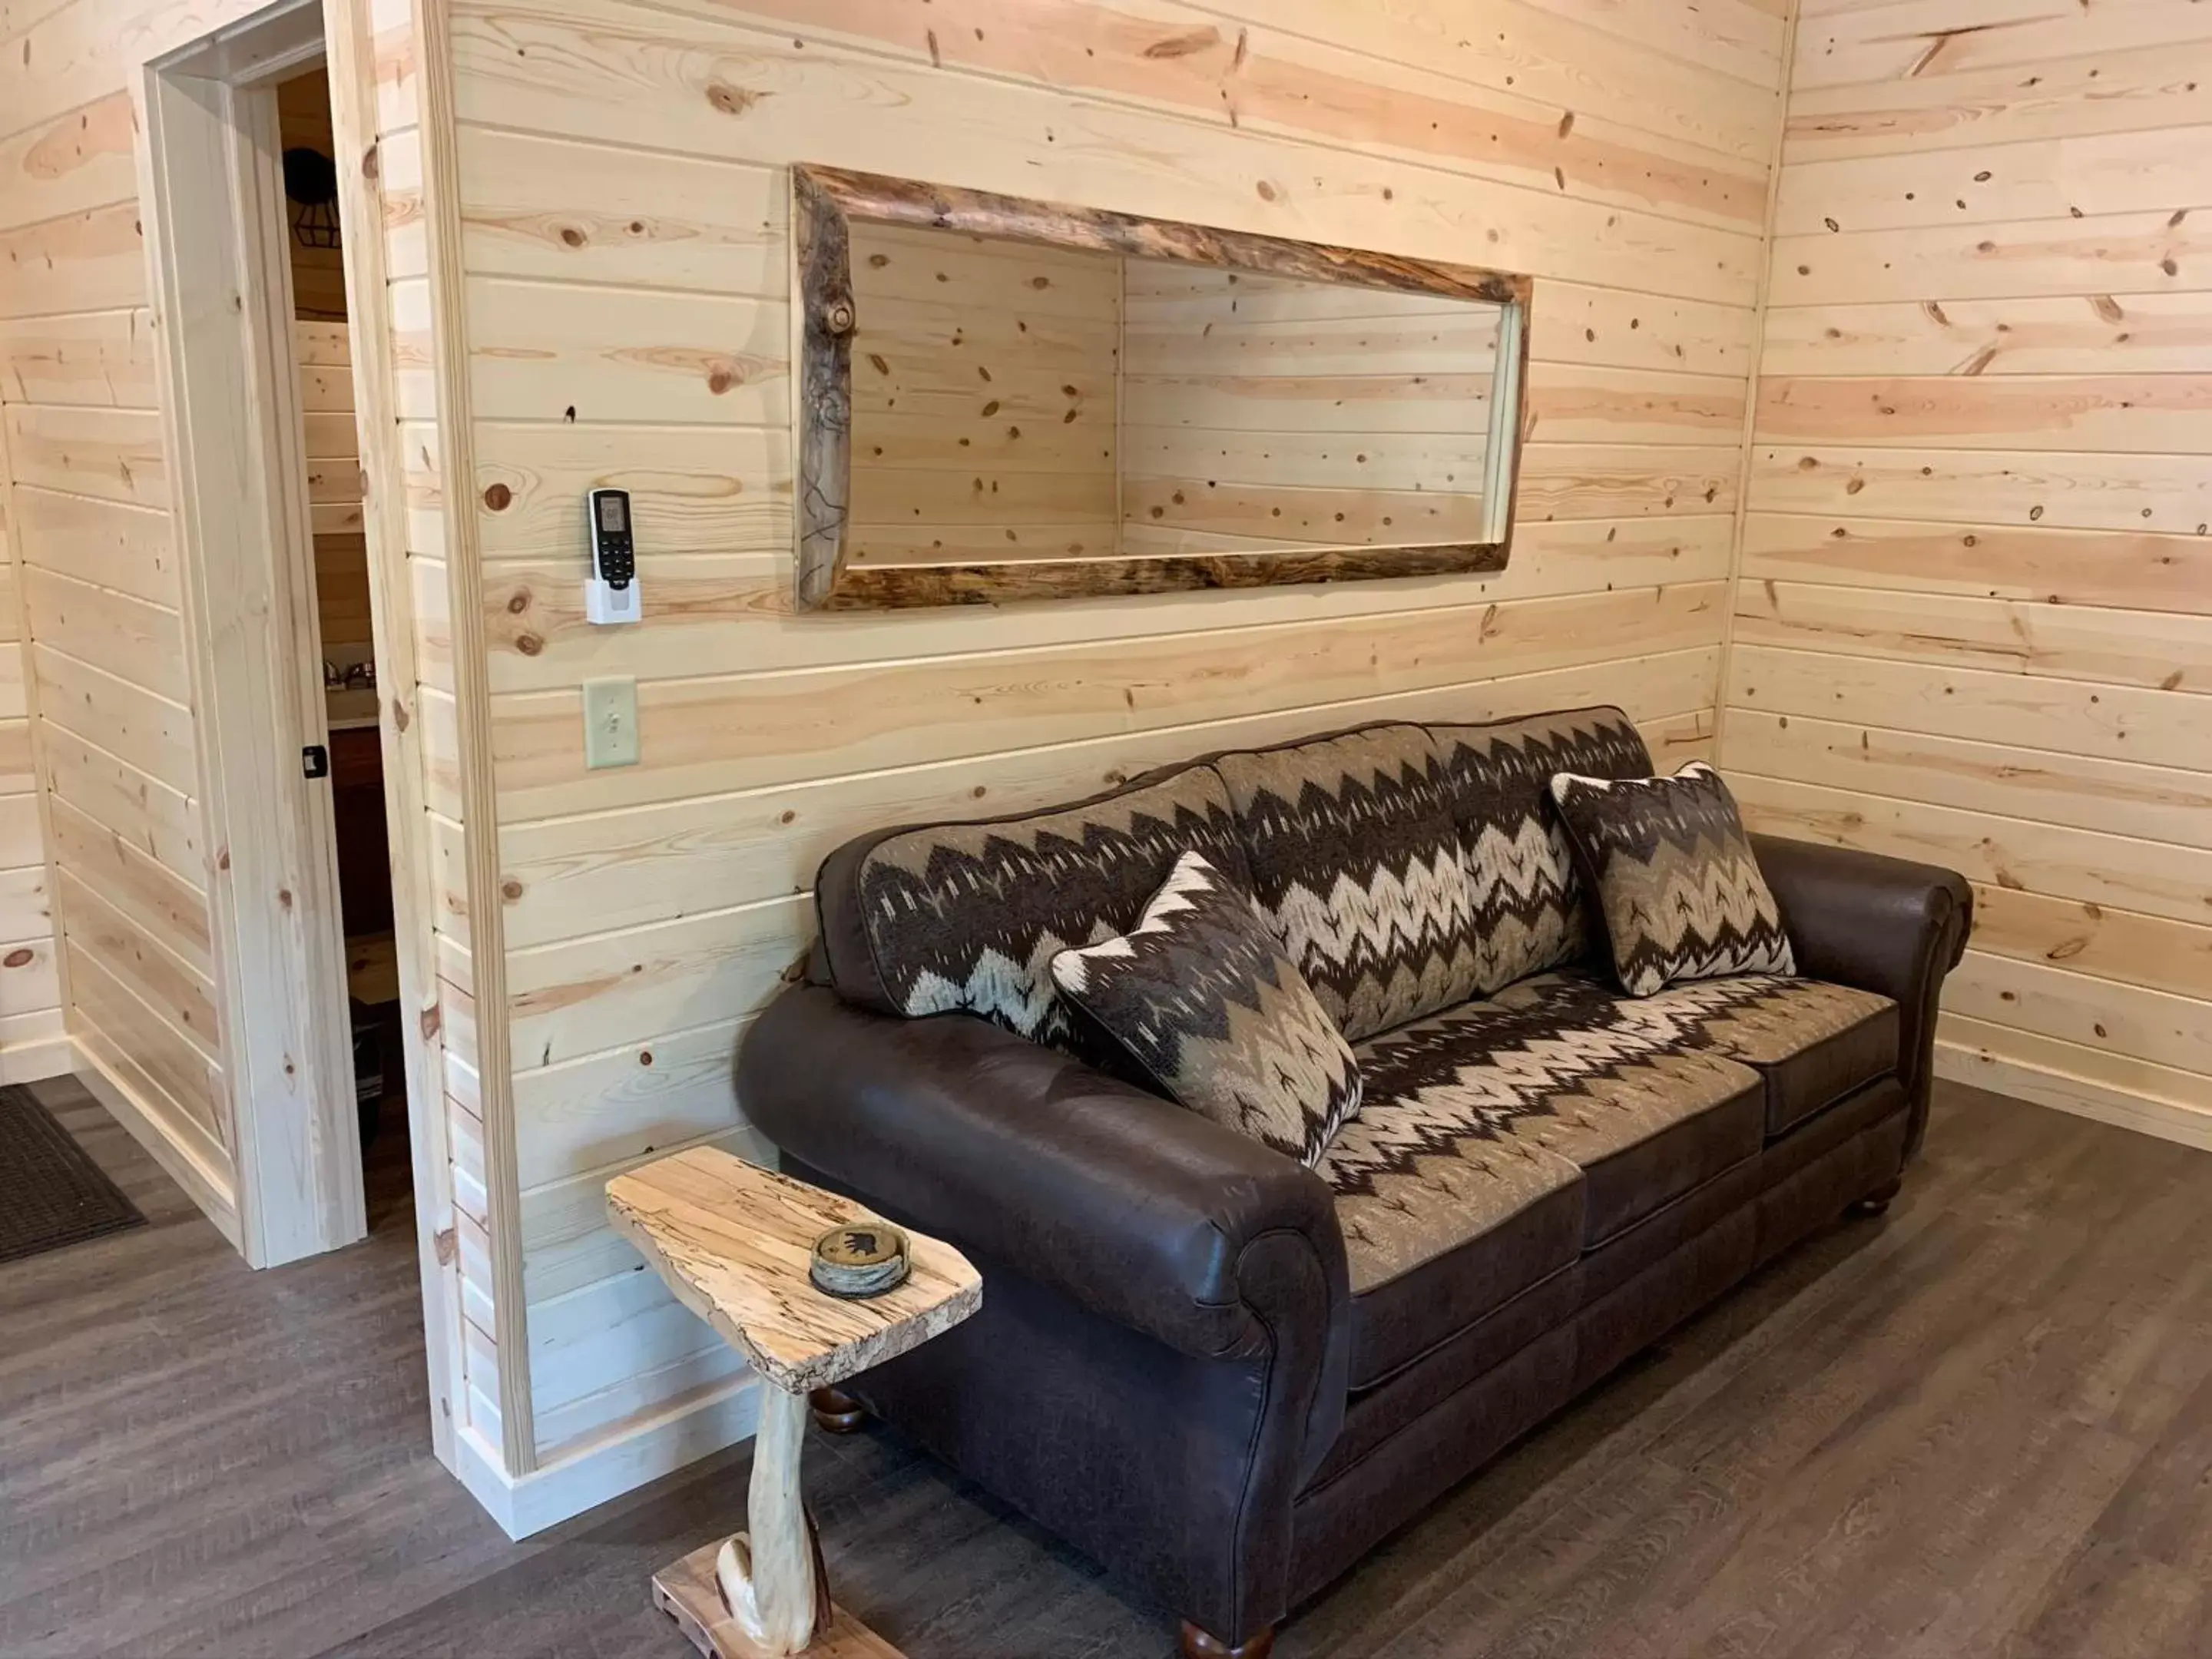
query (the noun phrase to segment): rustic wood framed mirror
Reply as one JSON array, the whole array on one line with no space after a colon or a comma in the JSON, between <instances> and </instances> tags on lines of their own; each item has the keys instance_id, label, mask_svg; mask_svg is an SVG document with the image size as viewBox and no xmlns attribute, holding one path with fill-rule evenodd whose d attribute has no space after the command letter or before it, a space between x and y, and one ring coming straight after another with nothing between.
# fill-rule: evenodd
<instances>
[{"instance_id":1,"label":"rustic wood framed mirror","mask_svg":"<svg viewBox=\"0 0 2212 1659\"><path fill-rule=\"evenodd\" d=\"M1490 270L813 167L793 168L796 603L802 611L988 603L1499 570L1507 562L1522 441L1530 279Z\"/></svg>"}]
</instances>

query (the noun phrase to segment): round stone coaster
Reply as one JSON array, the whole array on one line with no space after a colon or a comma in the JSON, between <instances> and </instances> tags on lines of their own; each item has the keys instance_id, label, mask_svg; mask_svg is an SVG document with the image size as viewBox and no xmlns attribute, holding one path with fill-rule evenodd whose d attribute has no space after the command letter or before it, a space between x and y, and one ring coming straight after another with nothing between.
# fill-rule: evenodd
<instances>
[{"instance_id":1,"label":"round stone coaster","mask_svg":"<svg viewBox=\"0 0 2212 1659\"><path fill-rule=\"evenodd\" d=\"M870 1223L832 1229L815 1240L809 1272L813 1285L829 1295L854 1299L871 1297L891 1290L907 1279L910 1266L908 1238L902 1230L885 1223Z\"/></svg>"}]
</instances>

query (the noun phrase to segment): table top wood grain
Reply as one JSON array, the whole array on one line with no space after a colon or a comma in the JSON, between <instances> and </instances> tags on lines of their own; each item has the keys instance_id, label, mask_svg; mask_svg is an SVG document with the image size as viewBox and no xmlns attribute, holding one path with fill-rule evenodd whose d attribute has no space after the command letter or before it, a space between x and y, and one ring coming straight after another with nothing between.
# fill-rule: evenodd
<instances>
[{"instance_id":1,"label":"table top wood grain","mask_svg":"<svg viewBox=\"0 0 2212 1659\"><path fill-rule=\"evenodd\" d=\"M981 1282L977 1270L953 1247L908 1229L912 1268L906 1282L881 1296L863 1300L836 1298L814 1288L808 1273L814 1240L831 1228L890 1224L857 1202L745 1162L720 1149L702 1146L654 1160L609 1181L606 1204L611 1222L642 1254L684 1304L735 1346L769 1382L790 1394L830 1386L918 1346L971 1316L981 1304Z\"/></svg>"}]
</instances>

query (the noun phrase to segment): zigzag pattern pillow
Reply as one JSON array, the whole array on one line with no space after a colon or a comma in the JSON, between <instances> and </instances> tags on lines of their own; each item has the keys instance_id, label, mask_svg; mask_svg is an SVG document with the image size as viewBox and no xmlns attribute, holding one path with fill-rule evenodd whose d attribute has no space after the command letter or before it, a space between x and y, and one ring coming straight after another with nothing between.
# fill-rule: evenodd
<instances>
[{"instance_id":1,"label":"zigzag pattern pillow","mask_svg":"<svg viewBox=\"0 0 2212 1659\"><path fill-rule=\"evenodd\" d=\"M1133 925L1182 852L1200 850L1224 869L1241 873L1243 860L1225 789L1212 769L1198 764L1091 801L988 822L939 823L891 832L834 854L818 885L825 937L862 932L866 969L878 980L879 1006L910 1018L956 1011L975 1013L1034 1042L1075 1049L1086 1060L1100 1057L1072 1023L1050 980L1050 958L1061 950L1110 938ZM846 981L858 975L841 973L841 992L854 997Z\"/></svg>"},{"instance_id":2,"label":"zigzag pattern pillow","mask_svg":"<svg viewBox=\"0 0 2212 1659\"><path fill-rule=\"evenodd\" d=\"M1109 1037L1163 1093L1223 1126L1243 1133L1312 1169L1361 1103L1361 1079L1351 1049L1297 969L1285 955L1246 894L1226 880L1201 854L1184 853L1128 934L1059 953L1050 961L1053 982L1079 1019Z\"/></svg>"},{"instance_id":3,"label":"zigzag pattern pillow","mask_svg":"<svg viewBox=\"0 0 2212 1659\"><path fill-rule=\"evenodd\" d=\"M1796 966L1777 903L1745 836L1736 803L1717 772L1705 762L1690 762L1672 777L1616 781L1561 773L1550 786L1584 879L1603 914L1619 982L1632 996L1650 996L1672 981L1754 973L1795 975Z\"/></svg>"},{"instance_id":4,"label":"zigzag pattern pillow","mask_svg":"<svg viewBox=\"0 0 2212 1659\"><path fill-rule=\"evenodd\" d=\"M1568 839L1550 800L1550 780L1561 772L1610 779L1650 776L1654 763L1635 726L1619 709L1599 707L1476 725L1429 727L1444 759L1449 804L1458 827L1471 906L1465 927L1478 969L1474 991L1490 995L1522 979L1580 959L1589 945L1592 921Z\"/></svg>"}]
</instances>

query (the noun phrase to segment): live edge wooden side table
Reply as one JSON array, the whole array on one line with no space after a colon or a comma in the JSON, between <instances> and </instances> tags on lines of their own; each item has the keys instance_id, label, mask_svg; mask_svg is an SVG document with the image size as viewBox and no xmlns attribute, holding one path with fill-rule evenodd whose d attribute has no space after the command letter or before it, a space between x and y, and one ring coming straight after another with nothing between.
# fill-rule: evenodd
<instances>
[{"instance_id":1,"label":"live edge wooden side table","mask_svg":"<svg viewBox=\"0 0 2212 1659\"><path fill-rule=\"evenodd\" d=\"M763 1382L744 1531L695 1551L654 1576L653 1595L701 1651L719 1659L780 1659L802 1651L825 1659L901 1659L898 1651L831 1601L812 1522L800 1499L799 1468L809 1391L834 1385L936 1336L975 1312L981 1302L981 1275L951 1246L909 1231L911 1273L900 1286L869 1300L844 1300L817 1291L808 1276L814 1241L831 1229L888 1225L860 1204L749 1164L716 1148L694 1148L638 1167L607 1183L610 1218L686 1305L743 1353Z\"/></svg>"}]
</instances>

